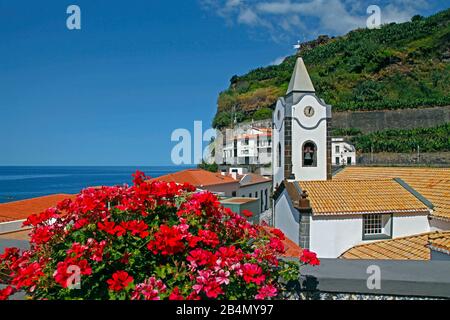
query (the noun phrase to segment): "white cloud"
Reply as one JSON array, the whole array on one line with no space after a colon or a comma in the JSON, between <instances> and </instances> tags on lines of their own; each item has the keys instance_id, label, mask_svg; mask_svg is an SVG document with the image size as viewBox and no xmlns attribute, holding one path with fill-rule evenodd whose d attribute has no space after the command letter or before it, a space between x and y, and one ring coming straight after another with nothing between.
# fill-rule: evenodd
<instances>
[{"instance_id":1,"label":"white cloud","mask_svg":"<svg viewBox=\"0 0 450 320\"><path fill-rule=\"evenodd\" d=\"M306 0L302 1L288 0L199 0L203 8L214 12L225 19L230 24L243 24L253 28L263 28L275 40L290 40L297 39L301 34L305 38L311 39L320 34L342 34L359 27L365 27L368 16L366 12L367 7L377 1L369 0ZM390 0L389 4L381 6L381 23L400 22L408 21L413 15L420 13L422 9L428 6L427 0Z\"/></svg>"},{"instance_id":2,"label":"white cloud","mask_svg":"<svg viewBox=\"0 0 450 320\"><path fill-rule=\"evenodd\" d=\"M258 24L258 16L250 9L246 8L246 9L241 10L238 16L238 22L241 23L250 25L254 25Z\"/></svg>"}]
</instances>

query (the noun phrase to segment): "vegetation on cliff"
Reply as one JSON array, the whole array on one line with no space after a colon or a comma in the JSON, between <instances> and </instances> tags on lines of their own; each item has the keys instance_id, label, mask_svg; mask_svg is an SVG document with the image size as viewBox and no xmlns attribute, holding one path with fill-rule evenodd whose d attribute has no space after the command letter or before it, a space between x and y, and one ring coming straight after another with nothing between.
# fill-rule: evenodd
<instances>
[{"instance_id":1,"label":"vegetation on cliff","mask_svg":"<svg viewBox=\"0 0 450 320\"><path fill-rule=\"evenodd\" d=\"M400 129L393 129L380 131L367 134L357 134L350 139L358 151L363 152L401 152L405 153L412 152L417 152L419 147L420 152L450 151L450 123L430 128Z\"/></svg>"},{"instance_id":2,"label":"vegetation on cliff","mask_svg":"<svg viewBox=\"0 0 450 320\"><path fill-rule=\"evenodd\" d=\"M450 8L435 15L426 18L416 16L409 22L399 24L393 23L385 25L380 29L358 29L336 38L321 37L312 45L302 46L301 54L306 64L318 95L333 106L333 111L354 110L371 110L426 107L450 104ZM220 93L218 100L218 109L213 124L215 128L227 126L236 118L237 122L253 119L270 118L270 107L275 103L277 98L285 94L296 59L295 55L286 58L281 64L256 69L242 76L232 76L228 89Z\"/></svg>"}]
</instances>

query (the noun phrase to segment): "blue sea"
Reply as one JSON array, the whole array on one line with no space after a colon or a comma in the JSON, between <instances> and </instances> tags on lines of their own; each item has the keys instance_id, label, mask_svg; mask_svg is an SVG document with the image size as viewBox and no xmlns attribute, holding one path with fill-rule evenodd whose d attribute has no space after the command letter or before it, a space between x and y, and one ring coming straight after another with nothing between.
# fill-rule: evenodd
<instances>
[{"instance_id":1,"label":"blue sea","mask_svg":"<svg viewBox=\"0 0 450 320\"><path fill-rule=\"evenodd\" d=\"M132 184L132 174L138 169L142 171L147 175L151 177L156 177L180 170L186 169L188 167L174 166L129 167L121 166L114 167L110 166L89 167L85 166L0 166L0 203L8 202L52 194L63 193L74 194L87 187L104 185L109 186L127 184Z\"/></svg>"}]
</instances>

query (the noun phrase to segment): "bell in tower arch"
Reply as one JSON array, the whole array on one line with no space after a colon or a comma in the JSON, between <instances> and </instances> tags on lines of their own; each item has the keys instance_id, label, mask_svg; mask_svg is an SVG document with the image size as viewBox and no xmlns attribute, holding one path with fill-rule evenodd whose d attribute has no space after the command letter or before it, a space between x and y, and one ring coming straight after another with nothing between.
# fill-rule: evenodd
<instances>
[{"instance_id":1,"label":"bell in tower arch","mask_svg":"<svg viewBox=\"0 0 450 320\"><path fill-rule=\"evenodd\" d=\"M316 159L316 145L312 142L306 142L303 147L303 166L309 166L309 167L313 166L317 166Z\"/></svg>"}]
</instances>

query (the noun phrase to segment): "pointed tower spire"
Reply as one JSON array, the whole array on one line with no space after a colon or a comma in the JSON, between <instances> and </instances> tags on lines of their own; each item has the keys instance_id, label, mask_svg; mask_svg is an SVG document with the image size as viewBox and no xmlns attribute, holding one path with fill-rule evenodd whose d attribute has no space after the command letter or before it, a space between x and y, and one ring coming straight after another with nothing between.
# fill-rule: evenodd
<instances>
[{"instance_id":1,"label":"pointed tower spire","mask_svg":"<svg viewBox=\"0 0 450 320\"><path fill-rule=\"evenodd\" d=\"M286 95L288 95L293 92L315 92L315 90L305 65L302 58L298 57L296 62L292 76L287 90Z\"/></svg>"}]
</instances>

